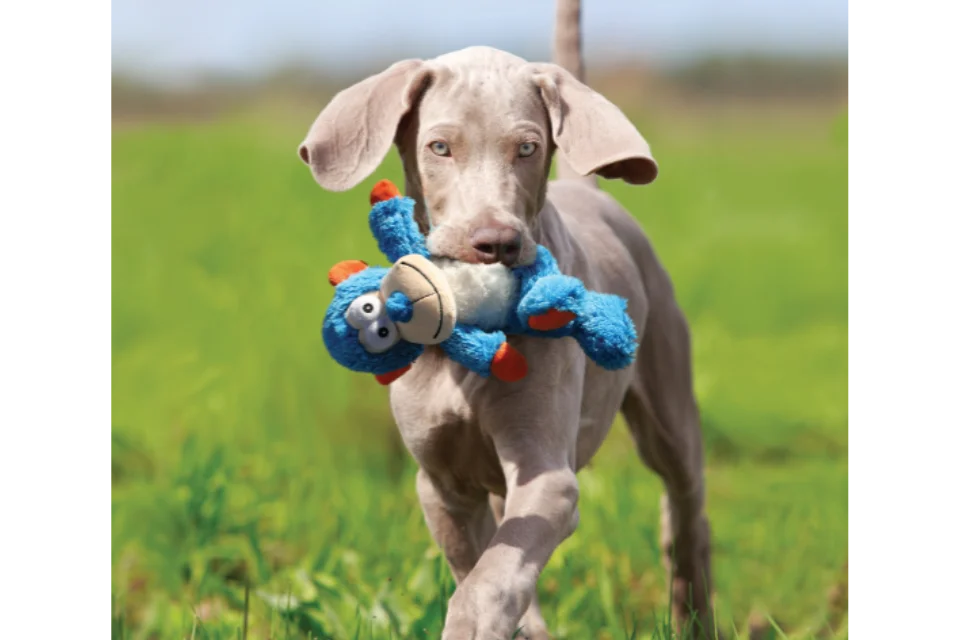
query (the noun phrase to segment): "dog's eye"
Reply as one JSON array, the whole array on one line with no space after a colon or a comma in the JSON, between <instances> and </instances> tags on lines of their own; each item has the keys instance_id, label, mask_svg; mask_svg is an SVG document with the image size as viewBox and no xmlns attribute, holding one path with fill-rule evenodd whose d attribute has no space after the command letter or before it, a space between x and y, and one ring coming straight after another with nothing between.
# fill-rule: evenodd
<instances>
[{"instance_id":1,"label":"dog's eye","mask_svg":"<svg viewBox=\"0 0 960 640\"><path fill-rule=\"evenodd\" d=\"M359 330L370 325L375 320L383 313L383 305L378 293L373 292L363 295L354 300L347 309L346 316L347 322L354 328Z\"/></svg>"},{"instance_id":2,"label":"dog's eye","mask_svg":"<svg viewBox=\"0 0 960 640\"><path fill-rule=\"evenodd\" d=\"M446 142L440 141L433 141L429 146L429 147L433 153L439 156L446 157L451 155L450 152L449 146Z\"/></svg>"},{"instance_id":3,"label":"dog's eye","mask_svg":"<svg viewBox=\"0 0 960 640\"><path fill-rule=\"evenodd\" d=\"M537 144L533 142L525 142L519 146L518 151L518 157L530 157L536 152L537 148Z\"/></svg>"},{"instance_id":4,"label":"dog's eye","mask_svg":"<svg viewBox=\"0 0 960 640\"><path fill-rule=\"evenodd\" d=\"M393 346L400 340L400 336L394 323L387 318L383 317L376 320L369 326L360 332L359 338L361 343L366 350L371 353L381 353L389 349Z\"/></svg>"}]
</instances>

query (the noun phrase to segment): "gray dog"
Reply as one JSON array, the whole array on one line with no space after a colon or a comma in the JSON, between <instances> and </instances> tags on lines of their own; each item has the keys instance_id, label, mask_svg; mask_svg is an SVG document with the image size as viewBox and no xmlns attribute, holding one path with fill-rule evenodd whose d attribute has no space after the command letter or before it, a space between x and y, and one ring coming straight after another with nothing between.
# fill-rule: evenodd
<instances>
[{"instance_id":1,"label":"gray dog","mask_svg":"<svg viewBox=\"0 0 960 640\"><path fill-rule=\"evenodd\" d=\"M537 578L556 547L577 528L578 472L602 444L618 411L623 414L642 458L665 482L661 521L663 558L671 577L674 620L683 625L693 620L703 636L713 638L709 527L704 508L704 479L699 415L693 392L688 328L667 275L638 224L616 201L597 188L595 175L641 185L655 180L658 169L646 141L618 108L582 83L579 1L559 1L554 64L529 62L493 48L473 47L428 60L405 60L339 93L319 115L298 152L320 185L331 190L347 190L371 175L395 142L402 158L406 193L417 201L416 213L433 254L475 264L532 262L537 242L551 249L563 272L581 278L588 288L625 297L640 338L637 362L630 368L612 372L591 364L572 339L510 338L531 364L529 376L514 384L480 378L430 348L390 389L390 404L402 438L419 465L417 489L427 525L445 555L458 586L450 600L443 640L504 640L521 627L521 638L549 638L536 598ZM548 183L549 166L556 153L560 180Z\"/></svg>"}]
</instances>

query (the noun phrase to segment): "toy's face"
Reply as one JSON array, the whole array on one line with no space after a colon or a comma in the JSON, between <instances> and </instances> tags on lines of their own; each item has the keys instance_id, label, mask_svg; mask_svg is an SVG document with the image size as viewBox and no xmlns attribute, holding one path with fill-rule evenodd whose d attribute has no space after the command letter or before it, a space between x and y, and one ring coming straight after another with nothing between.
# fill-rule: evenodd
<instances>
[{"instance_id":1,"label":"toy's face","mask_svg":"<svg viewBox=\"0 0 960 640\"><path fill-rule=\"evenodd\" d=\"M396 344L400 339L400 334L396 325L387 317L386 310L379 292L369 292L352 301L345 314L346 323L358 331L358 341L365 350L373 354L383 353Z\"/></svg>"},{"instance_id":2,"label":"toy's face","mask_svg":"<svg viewBox=\"0 0 960 640\"><path fill-rule=\"evenodd\" d=\"M426 345L439 344L451 336L456 322L456 307L452 291L446 278L437 266L422 256L410 255L402 258L396 262L384 279L380 289L380 296L386 303L388 315L397 322L397 328L402 338L408 341Z\"/></svg>"},{"instance_id":3,"label":"toy's face","mask_svg":"<svg viewBox=\"0 0 960 640\"><path fill-rule=\"evenodd\" d=\"M376 374L381 383L388 384L403 374L422 352L424 344L436 344L450 337L456 322L456 311L452 293L446 279L437 267L421 256L405 256L390 269L371 267L357 261L340 262L330 270L330 280L336 287L334 298L327 311L323 333L328 350L337 362L351 370Z\"/></svg>"},{"instance_id":4,"label":"toy's face","mask_svg":"<svg viewBox=\"0 0 960 640\"><path fill-rule=\"evenodd\" d=\"M403 374L423 351L423 346L400 339L395 323L384 317L384 305L379 296L380 285L389 270L383 268L369 267L356 261L337 264L330 272L330 282L336 286L335 294L327 310L323 327L323 338L328 351L339 364L353 371L375 374L381 383L388 384Z\"/></svg>"}]
</instances>

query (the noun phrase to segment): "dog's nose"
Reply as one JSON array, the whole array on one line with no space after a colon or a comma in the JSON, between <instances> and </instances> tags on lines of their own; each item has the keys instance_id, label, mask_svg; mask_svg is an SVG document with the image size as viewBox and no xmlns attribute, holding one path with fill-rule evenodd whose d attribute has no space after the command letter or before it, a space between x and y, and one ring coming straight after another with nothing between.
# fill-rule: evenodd
<instances>
[{"instance_id":1,"label":"dog's nose","mask_svg":"<svg viewBox=\"0 0 960 640\"><path fill-rule=\"evenodd\" d=\"M500 262L507 266L512 266L517 262L522 246L522 238L520 232L507 226L492 226L476 230L471 237L471 244L476 253L478 261L485 264Z\"/></svg>"}]
</instances>

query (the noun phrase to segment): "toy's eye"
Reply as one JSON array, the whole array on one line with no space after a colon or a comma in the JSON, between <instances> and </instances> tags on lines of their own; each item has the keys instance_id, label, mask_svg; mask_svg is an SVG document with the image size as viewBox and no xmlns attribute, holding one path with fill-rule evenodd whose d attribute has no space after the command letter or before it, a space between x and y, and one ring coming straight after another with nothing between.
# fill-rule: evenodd
<instances>
[{"instance_id":1,"label":"toy's eye","mask_svg":"<svg viewBox=\"0 0 960 640\"><path fill-rule=\"evenodd\" d=\"M387 318L383 317L378 319L360 332L360 342L369 353L380 353L385 351L392 347L400 340L400 336L395 324Z\"/></svg>"},{"instance_id":2,"label":"toy's eye","mask_svg":"<svg viewBox=\"0 0 960 640\"><path fill-rule=\"evenodd\" d=\"M377 292L372 292L361 296L351 303L346 312L346 319L349 325L356 329L360 330L369 325L383 313L383 304Z\"/></svg>"},{"instance_id":3,"label":"toy's eye","mask_svg":"<svg viewBox=\"0 0 960 640\"><path fill-rule=\"evenodd\" d=\"M532 156L536 152L537 148L537 144L533 142L525 142L519 146L518 151L518 156L524 158Z\"/></svg>"},{"instance_id":4,"label":"toy's eye","mask_svg":"<svg viewBox=\"0 0 960 640\"><path fill-rule=\"evenodd\" d=\"M433 141L429 146L429 147L433 153L439 156L446 157L451 155L450 151L449 146L446 142L440 141Z\"/></svg>"}]
</instances>

